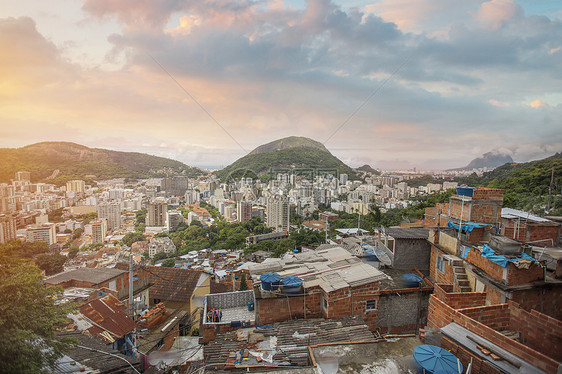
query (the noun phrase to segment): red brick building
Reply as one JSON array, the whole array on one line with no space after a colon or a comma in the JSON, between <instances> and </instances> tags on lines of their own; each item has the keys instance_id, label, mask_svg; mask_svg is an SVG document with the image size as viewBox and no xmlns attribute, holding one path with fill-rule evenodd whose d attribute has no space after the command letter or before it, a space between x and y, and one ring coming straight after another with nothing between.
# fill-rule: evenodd
<instances>
[{"instance_id":1,"label":"red brick building","mask_svg":"<svg viewBox=\"0 0 562 374\"><path fill-rule=\"evenodd\" d=\"M559 373L562 366L562 352L559 348L562 344L562 321L550 317L534 310L529 312L520 307L517 303L511 302L500 304L486 305L487 295L479 292L459 293L452 292L452 285L435 284L435 293L429 299L429 314L427 327L438 330L442 336L441 346L457 356L465 368L472 362L472 374L535 372L535 367L546 373Z\"/></svg>"}]
</instances>

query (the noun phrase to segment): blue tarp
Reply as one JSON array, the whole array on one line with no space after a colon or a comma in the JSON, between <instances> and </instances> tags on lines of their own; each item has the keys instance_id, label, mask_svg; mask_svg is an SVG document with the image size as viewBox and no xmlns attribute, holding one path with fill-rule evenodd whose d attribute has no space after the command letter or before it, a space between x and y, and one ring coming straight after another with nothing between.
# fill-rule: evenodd
<instances>
[{"instance_id":1,"label":"blue tarp","mask_svg":"<svg viewBox=\"0 0 562 374\"><path fill-rule=\"evenodd\" d=\"M482 250L481 255L491 261L505 268L508 262L512 262L516 264L521 260L525 260L535 262L533 261L537 261L532 257L525 253L522 253L514 258L508 258L503 255L499 255L495 254L494 250L485 244Z\"/></svg>"},{"instance_id":2,"label":"blue tarp","mask_svg":"<svg viewBox=\"0 0 562 374\"><path fill-rule=\"evenodd\" d=\"M478 228L482 227L489 226L488 224L472 222L465 222L463 223L462 224L462 232L466 233L470 233L474 228ZM447 225L449 227L456 228L454 229L459 230L459 224L449 221Z\"/></svg>"},{"instance_id":3,"label":"blue tarp","mask_svg":"<svg viewBox=\"0 0 562 374\"><path fill-rule=\"evenodd\" d=\"M460 254L461 258L466 259L467 256L470 250L470 247L461 247L460 252Z\"/></svg>"}]
</instances>

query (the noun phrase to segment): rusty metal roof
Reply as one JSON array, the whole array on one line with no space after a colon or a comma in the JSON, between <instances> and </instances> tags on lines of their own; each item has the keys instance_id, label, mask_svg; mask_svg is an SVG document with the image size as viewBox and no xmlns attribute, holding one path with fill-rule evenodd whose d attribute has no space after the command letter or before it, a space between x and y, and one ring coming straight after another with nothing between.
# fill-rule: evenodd
<instances>
[{"instance_id":1,"label":"rusty metal roof","mask_svg":"<svg viewBox=\"0 0 562 374\"><path fill-rule=\"evenodd\" d=\"M126 306L111 294L109 294L91 301L80 307L80 313L90 321L94 325L86 330L94 336L100 336L107 341L107 335L102 333L107 332L115 339L121 338L134 329L137 325L125 312Z\"/></svg>"}]
</instances>

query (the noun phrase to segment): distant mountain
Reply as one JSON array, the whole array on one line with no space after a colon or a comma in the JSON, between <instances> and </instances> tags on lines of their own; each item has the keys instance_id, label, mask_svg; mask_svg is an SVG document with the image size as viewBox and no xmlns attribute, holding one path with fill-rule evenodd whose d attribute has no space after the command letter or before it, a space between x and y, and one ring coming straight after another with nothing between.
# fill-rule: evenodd
<instances>
[{"instance_id":1,"label":"distant mountain","mask_svg":"<svg viewBox=\"0 0 562 374\"><path fill-rule=\"evenodd\" d=\"M17 171L27 171L31 172L32 181L46 181L50 183L61 184L71 179L99 180L117 178L135 178L135 179L165 176L166 173L193 176L203 174L200 169L188 166L178 161L136 152L123 152L89 147L69 142L42 142L20 148L0 148L0 182L9 182L14 176Z\"/></svg>"},{"instance_id":2,"label":"distant mountain","mask_svg":"<svg viewBox=\"0 0 562 374\"><path fill-rule=\"evenodd\" d=\"M484 168L493 169L497 167L505 164L514 162L511 155L494 152L488 152L479 157L474 159L466 166L456 170L471 170L475 169Z\"/></svg>"},{"instance_id":3,"label":"distant mountain","mask_svg":"<svg viewBox=\"0 0 562 374\"><path fill-rule=\"evenodd\" d=\"M321 143L310 138L302 137L291 136L273 141L269 143L259 146L249 153L249 155L253 155L258 154L271 152L300 147L306 147L315 148L321 151L327 152L329 153L328 149Z\"/></svg>"},{"instance_id":4,"label":"distant mountain","mask_svg":"<svg viewBox=\"0 0 562 374\"><path fill-rule=\"evenodd\" d=\"M314 172L325 173L347 173L350 178L355 178L356 174L352 169L330 153L322 144L309 138L299 137L287 137L259 146L247 155L239 159L230 165L221 170L217 171L216 175L224 181L230 177L239 178L243 176L252 177L264 177L271 171L273 175L279 172L289 172L292 170L300 174L309 175Z\"/></svg>"},{"instance_id":5,"label":"distant mountain","mask_svg":"<svg viewBox=\"0 0 562 374\"><path fill-rule=\"evenodd\" d=\"M475 174L466 177L458 178L459 183L475 187L480 186L505 189L505 193L504 206L520 209L528 211L531 210L536 214L544 213L543 205L548 194L553 168L554 172L553 201L558 201L558 205L553 208L560 209L560 213L555 214L562 214L562 208L561 204L562 200L560 193L562 186L562 153L557 153L552 156L544 159L519 164L509 163L503 165L485 173L481 177Z\"/></svg>"},{"instance_id":6,"label":"distant mountain","mask_svg":"<svg viewBox=\"0 0 562 374\"><path fill-rule=\"evenodd\" d=\"M356 170L366 172L371 173L375 175L380 175L380 172L372 168L370 165L366 164L360 167L356 168Z\"/></svg>"}]
</instances>

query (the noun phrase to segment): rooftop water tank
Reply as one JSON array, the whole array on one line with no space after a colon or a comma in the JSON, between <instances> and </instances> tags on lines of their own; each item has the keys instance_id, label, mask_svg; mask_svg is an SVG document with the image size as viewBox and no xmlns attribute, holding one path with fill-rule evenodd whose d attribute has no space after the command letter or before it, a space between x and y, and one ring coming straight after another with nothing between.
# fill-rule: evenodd
<instances>
[{"instance_id":1,"label":"rooftop water tank","mask_svg":"<svg viewBox=\"0 0 562 374\"><path fill-rule=\"evenodd\" d=\"M302 288L303 282L301 278L294 276L288 276L283 278L281 282L283 287L283 293L288 294L297 294L302 293Z\"/></svg>"},{"instance_id":2,"label":"rooftop water tank","mask_svg":"<svg viewBox=\"0 0 562 374\"><path fill-rule=\"evenodd\" d=\"M265 273L260 276L260 279L263 290L268 291L276 290L279 287L280 283L282 277L277 273Z\"/></svg>"}]
</instances>

